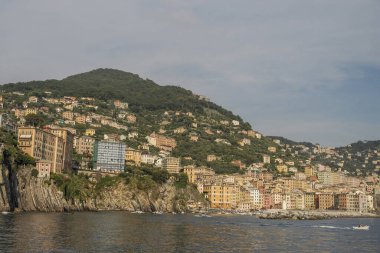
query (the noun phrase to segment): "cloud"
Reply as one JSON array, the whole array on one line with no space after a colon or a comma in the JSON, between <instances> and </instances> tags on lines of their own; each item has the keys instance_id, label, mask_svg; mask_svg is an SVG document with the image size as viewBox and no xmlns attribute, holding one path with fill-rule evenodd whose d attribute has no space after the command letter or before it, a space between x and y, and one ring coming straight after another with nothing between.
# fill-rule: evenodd
<instances>
[{"instance_id":1,"label":"cloud","mask_svg":"<svg viewBox=\"0 0 380 253\"><path fill-rule=\"evenodd\" d=\"M207 95L216 102L240 114L263 132L297 138L297 132L285 131L286 127L309 119L311 114L321 122L353 122L358 119L368 127L353 124L375 134L370 135L380 137L370 126L380 125L379 120L373 120L377 103L369 100L355 109L349 103L349 99L357 101L356 95L360 94L362 101L371 94L353 88L368 82L368 71L363 71L363 67L378 71L380 64L380 32L378 28L380 5L379 1L369 0L306 1L300 0L274 1L223 0L195 1L165 0L113 1L58 1L37 0L32 1L1 1L0 6L0 83L52 78L60 78L99 67L111 67L134 72L163 84L177 84L201 94ZM364 131L356 131L338 135L334 143L342 144L353 138L361 139ZM334 131L325 126L324 134L306 129L304 137L310 134L310 139L322 139ZM373 75L372 88L364 84L363 89L379 92L379 76ZM276 123L267 119L276 119Z\"/></svg>"}]
</instances>

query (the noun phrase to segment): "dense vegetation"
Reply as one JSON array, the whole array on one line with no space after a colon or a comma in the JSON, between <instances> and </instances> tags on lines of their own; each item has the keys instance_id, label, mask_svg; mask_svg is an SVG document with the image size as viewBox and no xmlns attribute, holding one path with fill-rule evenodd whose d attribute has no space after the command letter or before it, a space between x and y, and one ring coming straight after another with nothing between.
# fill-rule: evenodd
<instances>
[{"instance_id":1,"label":"dense vegetation","mask_svg":"<svg viewBox=\"0 0 380 253\"><path fill-rule=\"evenodd\" d=\"M0 152L0 163L2 163L3 162L5 157L8 161L14 162L17 165L35 165L35 159L22 152L22 151L18 149L17 144L17 140L14 135L0 128Z\"/></svg>"},{"instance_id":2,"label":"dense vegetation","mask_svg":"<svg viewBox=\"0 0 380 253\"><path fill-rule=\"evenodd\" d=\"M169 178L167 171L159 168L147 167L137 168L139 167L127 167L126 172L113 176L108 176L100 177L95 180L91 180L88 176L80 174L81 175L51 174L51 178L54 183L64 194L65 200L72 200L76 199L82 201L90 197L97 197L104 190L108 188L115 187L117 184L122 183L135 190L148 191L153 189L164 183L166 183ZM187 176L185 179L183 174L178 175L175 184L177 188L182 188L186 187ZM50 181L46 182L50 184Z\"/></svg>"}]
</instances>

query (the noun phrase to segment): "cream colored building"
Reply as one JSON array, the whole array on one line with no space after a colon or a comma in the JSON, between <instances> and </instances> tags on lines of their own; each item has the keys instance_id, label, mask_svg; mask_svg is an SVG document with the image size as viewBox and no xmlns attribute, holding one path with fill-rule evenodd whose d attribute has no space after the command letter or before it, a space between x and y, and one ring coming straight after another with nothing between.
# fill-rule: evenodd
<instances>
[{"instance_id":1,"label":"cream colored building","mask_svg":"<svg viewBox=\"0 0 380 253\"><path fill-rule=\"evenodd\" d=\"M181 163L180 158L172 157L167 157L163 159L162 163L162 167L168 171L169 173L176 174L180 172L181 167Z\"/></svg>"},{"instance_id":2,"label":"cream colored building","mask_svg":"<svg viewBox=\"0 0 380 253\"><path fill-rule=\"evenodd\" d=\"M131 148L126 148L125 157L125 159L128 163L128 161L132 161L137 165L139 166L141 163L141 152L142 151Z\"/></svg>"},{"instance_id":3,"label":"cream colored building","mask_svg":"<svg viewBox=\"0 0 380 253\"><path fill-rule=\"evenodd\" d=\"M25 153L34 158L38 161L50 162L52 164L51 168L51 172L57 173L61 173L64 168L64 141L62 138L41 129L32 127L19 127L18 132L18 145L21 150Z\"/></svg>"}]
</instances>

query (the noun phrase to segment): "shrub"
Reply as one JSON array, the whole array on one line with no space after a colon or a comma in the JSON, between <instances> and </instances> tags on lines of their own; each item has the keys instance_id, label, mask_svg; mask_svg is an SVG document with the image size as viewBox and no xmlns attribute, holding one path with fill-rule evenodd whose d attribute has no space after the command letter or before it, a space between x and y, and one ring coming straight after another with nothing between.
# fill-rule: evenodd
<instances>
[{"instance_id":1,"label":"shrub","mask_svg":"<svg viewBox=\"0 0 380 253\"><path fill-rule=\"evenodd\" d=\"M39 173L37 169L32 169L31 174L33 177L37 178Z\"/></svg>"}]
</instances>

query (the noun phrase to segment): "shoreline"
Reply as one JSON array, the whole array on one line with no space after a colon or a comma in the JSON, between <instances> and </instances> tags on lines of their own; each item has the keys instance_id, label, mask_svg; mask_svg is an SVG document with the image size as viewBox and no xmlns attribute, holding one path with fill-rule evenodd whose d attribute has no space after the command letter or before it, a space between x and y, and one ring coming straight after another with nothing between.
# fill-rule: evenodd
<instances>
[{"instance_id":1,"label":"shoreline","mask_svg":"<svg viewBox=\"0 0 380 253\"><path fill-rule=\"evenodd\" d=\"M34 213L57 213L70 214L86 212L124 212L132 214L153 214L157 215L166 214L171 214L173 215L178 214L185 215L183 214L210 216L216 216L220 217L227 216L253 216L259 219L269 219L292 220L322 220L340 218L380 218L380 215L375 213L363 213L347 211L331 210L310 210L306 211L302 210L290 210L274 209L251 212L240 212L233 210L214 209L204 210L189 210L186 212L162 212L158 211L154 212L137 210L115 209L101 209L81 210L75 209L77 210L66 210L58 211L54 210L50 211L37 211L39 210L31 211L18 210L12 211L2 211L1 214L6 215L11 214Z\"/></svg>"},{"instance_id":2,"label":"shoreline","mask_svg":"<svg viewBox=\"0 0 380 253\"><path fill-rule=\"evenodd\" d=\"M256 217L263 219L281 219L304 220L320 220L338 218L380 218L380 214L370 213L364 213L348 211L330 210L312 210L308 211L300 210L265 210L256 214Z\"/></svg>"}]
</instances>

